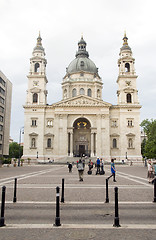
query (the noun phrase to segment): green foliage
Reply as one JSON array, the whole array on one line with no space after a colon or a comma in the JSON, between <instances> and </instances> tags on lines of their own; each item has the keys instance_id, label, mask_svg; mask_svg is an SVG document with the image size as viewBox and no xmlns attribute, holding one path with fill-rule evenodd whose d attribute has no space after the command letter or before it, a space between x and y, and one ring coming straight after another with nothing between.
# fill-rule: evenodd
<instances>
[{"instance_id":1,"label":"green foliage","mask_svg":"<svg viewBox=\"0 0 156 240\"><path fill-rule=\"evenodd\" d=\"M145 156L145 151L146 139L144 139L141 144L141 153L143 157L143 159L146 155Z\"/></svg>"},{"instance_id":2,"label":"green foliage","mask_svg":"<svg viewBox=\"0 0 156 240\"><path fill-rule=\"evenodd\" d=\"M148 158L156 158L156 118L155 120L151 119L152 120L145 119L147 120L143 120L141 124L141 127L143 127L143 129L147 136L147 140L142 143L142 152L143 156L146 156Z\"/></svg>"},{"instance_id":3,"label":"green foliage","mask_svg":"<svg viewBox=\"0 0 156 240\"><path fill-rule=\"evenodd\" d=\"M21 146L16 142L12 142L9 146L9 157L12 158L18 158L22 156L23 154L23 147Z\"/></svg>"},{"instance_id":4,"label":"green foliage","mask_svg":"<svg viewBox=\"0 0 156 240\"><path fill-rule=\"evenodd\" d=\"M7 158L1 157L0 160L2 164L11 164L11 158Z\"/></svg>"},{"instance_id":5,"label":"green foliage","mask_svg":"<svg viewBox=\"0 0 156 240\"><path fill-rule=\"evenodd\" d=\"M11 159L9 157L8 159L4 159L2 162L2 164L11 164Z\"/></svg>"}]
</instances>

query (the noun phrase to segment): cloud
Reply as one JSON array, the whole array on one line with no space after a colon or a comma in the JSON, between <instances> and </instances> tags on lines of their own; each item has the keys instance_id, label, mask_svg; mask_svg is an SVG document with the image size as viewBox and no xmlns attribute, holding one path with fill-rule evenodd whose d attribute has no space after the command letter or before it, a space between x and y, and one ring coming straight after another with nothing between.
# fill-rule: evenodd
<instances>
[{"instance_id":1,"label":"cloud","mask_svg":"<svg viewBox=\"0 0 156 240\"><path fill-rule=\"evenodd\" d=\"M94 61L96 65L99 69L99 73L102 78L104 84L103 89L103 100L114 104L118 103L116 94L117 86L116 80L118 76L118 69L117 62L124 32L126 29L129 44L132 49L134 58L136 59L137 86L139 93L140 102L142 106L141 113L141 120L148 118L155 118L156 114L155 108L152 103L156 101L155 92L156 86L155 75L156 77L155 63L155 50L156 34L154 30L156 21L155 8L155 0L148 1L134 0L129 1L121 0L116 1L114 0L84 0L75 1L71 0L47 0L43 1L39 0L0 0L0 6L1 12L0 17L1 29L0 60L0 69L9 79L13 84L12 116L11 129L11 137L18 142L19 130L24 124L24 111L22 107L25 103L27 86L27 76L29 72L29 60L32 55L32 51L36 44L36 40L39 30L41 31L42 42L45 49L47 61L47 73L48 83L47 87L48 93L48 103L50 104L58 101L62 99L62 94L61 83L66 71L66 68L75 57L77 49L77 44L80 39L82 32L87 43L87 50L89 51L90 59Z\"/></svg>"}]
</instances>

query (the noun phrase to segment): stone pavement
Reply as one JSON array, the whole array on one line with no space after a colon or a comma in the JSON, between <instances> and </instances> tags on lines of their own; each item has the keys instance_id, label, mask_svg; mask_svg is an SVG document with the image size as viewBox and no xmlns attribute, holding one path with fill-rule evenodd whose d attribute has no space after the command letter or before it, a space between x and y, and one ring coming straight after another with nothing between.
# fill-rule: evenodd
<instances>
[{"instance_id":1,"label":"stone pavement","mask_svg":"<svg viewBox=\"0 0 156 240\"><path fill-rule=\"evenodd\" d=\"M87 174L88 167L86 165L83 183L78 181L78 174L76 166L73 167L73 172L69 173L66 165L54 165L25 165L22 167L6 167L0 169L0 188L5 184L6 190L5 227L0 227L0 239L6 240L14 239L18 240L39 239L56 239L60 240L65 239L82 239L144 239L156 239L156 203L153 203L154 194L153 191L153 185L148 183L147 177L147 169L142 165L126 166L128 165L116 165L117 172L116 177L117 182L115 184L110 178L109 183L109 203L105 203L106 193L105 182L107 177L110 176L110 165L105 166L106 175L95 175L96 170L94 168L92 176ZM55 222L56 202L55 204L56 194L56 185L61 188L62 178L65 178L65 203L60 203L60 215L61 227L52 226ZM114 187L117 186L119 191L119 216L121 228L113 227L114 219ZM13 190L15 177L17 177L17 202L13 204Z\"/></svg>"}]
</instances>

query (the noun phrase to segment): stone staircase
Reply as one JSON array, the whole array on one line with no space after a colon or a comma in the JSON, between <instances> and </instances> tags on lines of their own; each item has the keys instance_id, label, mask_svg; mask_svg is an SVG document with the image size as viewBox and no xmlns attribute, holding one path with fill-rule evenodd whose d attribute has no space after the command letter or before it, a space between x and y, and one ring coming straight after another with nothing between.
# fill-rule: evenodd
<instances>
[{"instance_id":1,"label":"stone staircase","mask_svg":"<svg viewBox=\"0 0 156 240\"><path fill-rule=\"evenodd\" d=\"M79 162L80 157L72 157L66 156L68 157L60 157L54 158L54 162L52 163L57 164L65 164L69 162L73 163L77 163L78 160ZM86 159L85 157L86 164L89 160L90 158L94 164L95 163L97 158L95 157L87 157ZM84 159L83 157L82 159Z\"/></svg>"}]
</instances>

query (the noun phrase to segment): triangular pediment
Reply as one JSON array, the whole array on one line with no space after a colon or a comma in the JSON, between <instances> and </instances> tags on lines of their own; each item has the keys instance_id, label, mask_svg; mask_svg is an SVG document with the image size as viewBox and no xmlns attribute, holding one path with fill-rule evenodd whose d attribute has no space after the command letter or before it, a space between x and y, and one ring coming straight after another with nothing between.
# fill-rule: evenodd
<instances>
[{"instance_id":1,"label":"triangular pediment","mask_svg":"<svg viewBox=\"0 0 156 240\"><path fill-rule=\"evenodd\" d=\"M30 136L38 136L38 134L34 132L33 132L28 135Z\"/></svg>"},{"instance_id":2,"label":"triangular pediment","mask_svg":"<svg viewBox=\"0 0 156 240\"><path fill-rule=\"evenodd\" d=\"M112 106L112 104L105 102L102 100L96 99L91 97L85 96L83 96L85 95L81 96L83 95L79 96L71 98L66 99L61 101L54 104L52 105L55 107L74 106L93 106L108 107Z\"/></svg>"},{"instance_id":3,"label":"triangular pediment","mask_svg":"<svg viewBox=\"0 0 156 240\"><path fill-rule=\"evenodd\" d=\"M30 91L32 93L37 93L42 92L40 91L42 90L37 87L33 87L35 88L31 88Z\"/></svg>"},{"instance_id":4,"label":"triangular pediment","mask_svg":"<svg viewBox=\"0 0 156 240\"><path fill-rule=\"evenodd\" d=\"M49 133L48 133L43 136L50 137L55 136L53 134Z\"/></svg>"},{"instance_id":5,"label":"triangular pediment","mask_svg":"<svg viewBox=\"0 0 156 240\"><path fill-rule=\"evenodd\" d=\"M132 137L136 135L132 133L128 133L129 134L125 134L127 135L125 136Z\"/></svg>"}]
</instances>

